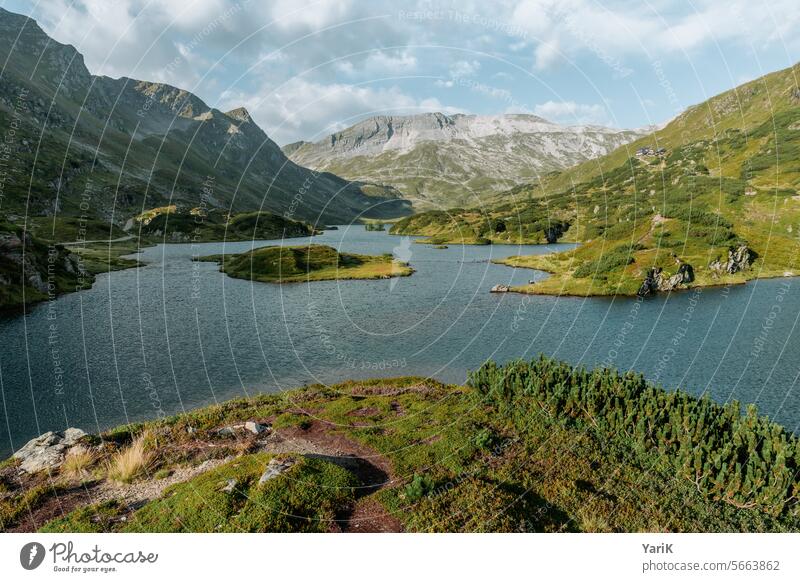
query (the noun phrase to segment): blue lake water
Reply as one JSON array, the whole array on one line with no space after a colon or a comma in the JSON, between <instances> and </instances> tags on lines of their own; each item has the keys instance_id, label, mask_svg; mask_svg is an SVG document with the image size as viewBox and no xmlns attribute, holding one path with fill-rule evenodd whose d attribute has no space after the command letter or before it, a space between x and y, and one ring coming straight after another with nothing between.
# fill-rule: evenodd
<instances>
[{"instance_id":1,"label":"blue lake water","mask_svg":"<svg viewBox=\"0 0 800 582\"><path fill-rule=\"evenodd\" d=\"M379 376L423 375L457 383L489 357L501 361L542 353L589 367L602 363L639 372L669 388L676 386L723 401L733 399L757 403L761 410L794 431L800 422L800 396L796 388L800 371L800 281L791 278L759 281L743 286L687 291L644 301L628 298L580 298L488 293L493 284L518 284L547 275L493 264L488 260L511 255L553 252L569 245L517 246L455 246L442 250L381 232L366 232L362 226L349 226L314 237L313 241L351 252L408 254L416 273L411 277L388 280L302 283L278 285L235 280L220 273L216 264L191 261L193 255L239 252L278 241L157 246L142 251L146 267L101 275L91 290L70 294L33 308L29 314L0 318L0 453L4 456L44 431L76 426L92 432L129 421L142 420L240 396L286 389L310 383ZM284 244L304 244L308 239L291 239Z\"/></svg>"}]
</instances>

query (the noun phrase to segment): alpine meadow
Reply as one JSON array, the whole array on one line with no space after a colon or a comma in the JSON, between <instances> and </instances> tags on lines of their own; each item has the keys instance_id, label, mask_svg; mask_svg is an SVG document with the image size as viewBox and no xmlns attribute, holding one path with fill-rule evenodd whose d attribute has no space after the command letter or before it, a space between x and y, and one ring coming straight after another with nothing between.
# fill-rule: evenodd
<instances>
[{"instance_id":1,"label":"alpine meadow","mask_svg":"<svg viewBox=\"0 0 800 582\"><path fill-rule=\"evenodd\" d=\"M800 10L790 2L667 2L507 0L480 5L303 0L298 2L11 0L0 6L0 527L21 568L124 576L257 574L260 560L282 556L272 573L289 575L301 559L306 574L339 577L342 547L310 533L405 533L399 537L346 537L370 569L404 577L508 578L532 571L548 578L640 579L659 572L696 580L710 572L745 574L751 579L797 579L791 548L800 533L800 293ZM227 537L221 533L301 535Z\"/></svg>"}]
</instances>

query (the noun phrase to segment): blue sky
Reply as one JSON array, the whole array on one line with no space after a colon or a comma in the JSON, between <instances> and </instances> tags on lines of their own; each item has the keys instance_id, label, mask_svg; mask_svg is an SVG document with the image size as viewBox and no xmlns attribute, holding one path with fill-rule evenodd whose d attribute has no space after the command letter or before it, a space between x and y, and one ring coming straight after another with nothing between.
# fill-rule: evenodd
<instances>
[{"instance_id":1,"label":"blue sky","mask_svg":"<svg viewBox=\"0 0 800 582\"><path fill-rule=\"evenodd\" d=\"M369 115L434 111L491 114L514 112L532 113L566 124L596 123L624 128L666 122L686 107L743 82L800 61L800 11L795 0L661 1L523 0L503 2L440 1L216 0L0 0L1 7L35 17L50 36L79 48L93 73L166 82L197 93L210 105L226 110L243 105L275 141L315 140Z\"/></svg>"}]
</instances>

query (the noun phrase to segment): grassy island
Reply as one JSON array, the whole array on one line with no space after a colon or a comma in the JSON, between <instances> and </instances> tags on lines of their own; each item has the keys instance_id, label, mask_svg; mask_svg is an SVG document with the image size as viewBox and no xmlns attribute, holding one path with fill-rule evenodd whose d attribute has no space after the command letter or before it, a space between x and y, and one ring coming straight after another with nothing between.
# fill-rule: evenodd
<instances>
[{"instance_id":1,"label":"grassy island","mask_svg":"<svg viewBox=\"0 0 800 582\"><path fill-rule=\"evenodd\" d=\"M232 277L271 283L282 283L333 280L368 279L383 279L412 275L413 269L406 264L397 260L390 254L377 256L343 253L325 245L289 246L264 247L235 255L214 255L200 258L199 260L220 263L220 270Z\"/></svg>"},{"instance_id":2,"label":"grassy island","mask_svg":"<svg viewBox=\"0 0 800 582\"><path fill-rule=\"evenodd\" d=\"M602 369L588 371L544 358L499 365L489 362L471 375L467 386L445 385L427 378L406 378L352 381L334 386L315 385L292 391L232 401L162 420L125 426L97 435L86 435L67 452L63 465L33 474L20 473L18 458L0 464L0 528L9 531L90 532L266 531L567 532L731 532L800 531L800 440L749 407L743 412L737 403L723 405L653 386L639 376Z\"/></svg>"}]
</instances>

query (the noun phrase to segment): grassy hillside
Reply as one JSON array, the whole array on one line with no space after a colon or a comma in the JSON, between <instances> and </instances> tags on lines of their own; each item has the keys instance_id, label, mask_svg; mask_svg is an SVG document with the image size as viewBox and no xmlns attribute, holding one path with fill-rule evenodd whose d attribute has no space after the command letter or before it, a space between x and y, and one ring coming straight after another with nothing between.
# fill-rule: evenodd
<instances>
[{"instance_id":1,"label":"grassy hillside","mask_svg":"<svg viewBox=\"0 0 800 582\"><path fill-rule=\"evenodd\" d=\"M564 238L565 233L571 226L571 214L567 209L557 213L549 213L547 207L537 203L518 208L516 214L504 212L505 206L488 211L480 209L454 209L447 211L431 211L404 218L395 223L390 230L390 234L405 235L420 235L430 237L415 242L437 244L541 244L552 243Z\"/></svg>"},{"instance_id":2,"label":"grassy hillside","mask_svg":"<svg viewBox=\"0 0 800 582\"><path fill-rule=\"evenodd\" d=\"M14 222L0 220L0 309L15 308L53 298L64 293L90 288L99 273L140 266L139 261L124 256L137 253L144 247L162 243L197 243L217 241L268 240L311 236L317 232L311 225L266 212L249 212L230 215L215 209L190 209L172 205L147 210L139 215L127 232L111 222L83 217L14 217ZM343 259L339 278L372 278L388 275L394 276L391 260L371 257L355 270L357 257ZM323 278L336 278L328 270L314 275ZM405 267L398 267L397 274L412 272Z\"/></svg>"},{"instance_id":3,"label":"grassy hillside","mask_svg":"<svg viewBox=\"0 0 800 582\"><path fill-rule=\"evenodd\" d=\"M21 228L7 222L0 222L0 308L18 307L25 302L35 302L82 286L85 275L79 265L76 257L60 246L50 246L27 235Z\"/></svg>"},{"instance_id":4,"label":"grassy hillside","mask_svg":"<svg viewBox=\"0 0 800 582\"><path fill-rule=\"evenodd\" d=\"M750 408L743 416L736 404L722 406L648 385L640 376L603 370L589 372L545 359L499 366L489 363L472 375L468 386L446 386L429 379L411 378L349 382L329 387L318 385L284 393L228 402L161 421L128 426L82 439L84 457L48 474L18 475L13 459L0 467L0 518L4 530L83 531L513 531L729 532L800 531L798 508L800 441ZM261 485L257 482L266 468L279 466L286 471ZM259 422L258 435L244 428L246 421ZM127 459L123 482L118 471L121 457Z\"/></svg>"},{"instance_id":5,"label":"grassy hillside","mask_svg":"<svg viewBox=\"0 0 800 582\"><path fill-rule=\"evenodd\" d=\"M547 178L543 183L508 193L509 200L486 209L420 214L399 223L392 232L432 235L434 242L458 242L484 238L496 243L542 242L545 225L554 224L558 240L585 243L578 249L561 254L506 259L504 264L540 269L554 274L549 280L514 290L553 294L635 294L648 279L656 290L743 282L752 278L789 276L798 272L800 213L800 94L795 81L798 66L763 77L689 109L660 131L601 158ZM694 275L676 283L676 276L689 264Z\"/></svg>"},{"instance_id":6,"label":"grassy hillside","mask_svg":"<svg viewBox=\"0 0 800 582\"><path fill-rule=\"evenodd\" d=\"M137 250L129 245L87 245L81 248L69 247L33 236L22 227L16 224L0 220L0 309L15 309L55 297L61 294L91 287L97 273L139 265L136 260L121 258L121 255L133 253Z\"/></svg>"},{"instance_id":7,"label":"grassy hillside","mask_svg":"<svg viewBox=\"0 0 800 582\"><path fill-rule=\"evenodd\" d=\"M264 247L243 253L231 255L213 255L198 259L220 263L220 270L232 277L264 282L279 283L332 280L363 279L387 279L393 277L412 275L413 271L408 265L394 259L392 255L373 256L338 252L333 248L323 245L310 245L291 247Z\"/></svg>"},{"instance_id":8,"label":"grassy hillside","mask_svg":"<svg viewBox=\"0 0 800 582\"><path fill-rule=\"evenodd\" d=\"M242 108L224 112L212 108L190 92L169 85L126 78L115 79L91 74L76 49L48 37L33 19L0 9L0 58L4 64L0 76L0 127L13 127L4 146L9 164L3 192L3 210L30 216L62 215L107 220L111 217L121 225L144 208L180 203L191 207L203 204L240 213L262 209L310 221L347 222L363 215L379 218L409 214L409 205L390 192L388 198L380 197L380 188L371 187L369 196L357 186L327 172L314 172L292 163Z\"/></svg>"}]
</instances>

